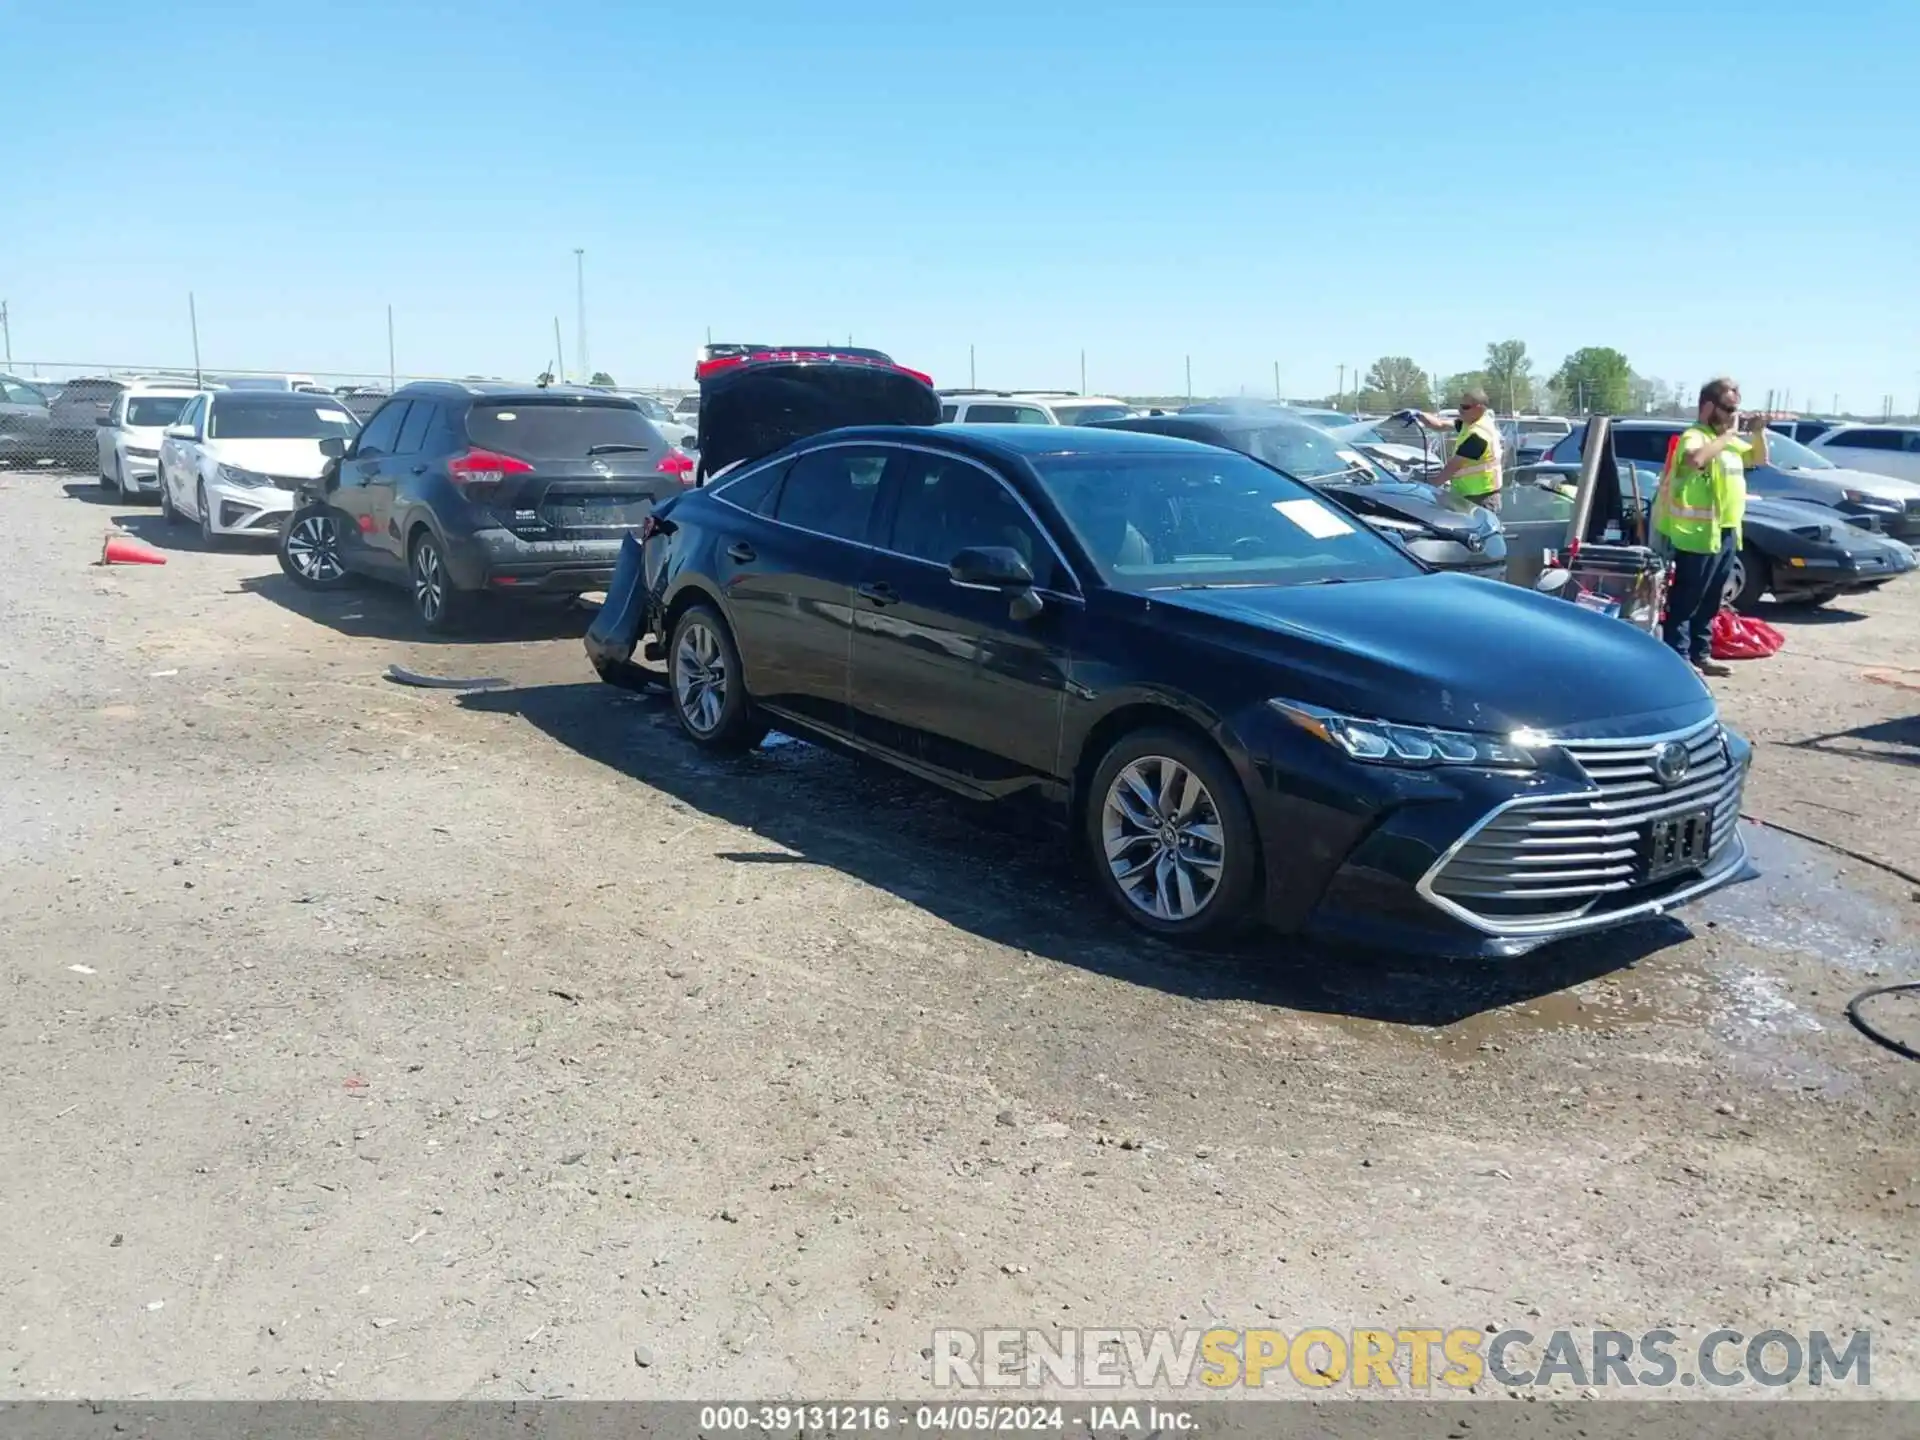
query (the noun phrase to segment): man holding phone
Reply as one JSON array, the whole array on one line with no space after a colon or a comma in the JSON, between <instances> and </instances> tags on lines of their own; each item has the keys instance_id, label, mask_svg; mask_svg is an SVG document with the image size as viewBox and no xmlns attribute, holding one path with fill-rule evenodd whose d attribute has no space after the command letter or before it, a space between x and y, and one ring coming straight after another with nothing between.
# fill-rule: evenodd
<instances>
[{"instance_id":1,"label":"man holding phone","mask_svg":"<svg viewBox=\"0 0 1920 1440\"><path fill-rule=\"evenodd\" d=\"M1746 416L1746 437L1741 436L1740 388L1733 379L1719 376L1700 390L1697 421L1681 434L1671 453L1654 506L1654 525L1674 549L1675 571L1663 632L1664 641L1704 676L1727 676L1731 669L1711 657L1711 629L1742 542L1746 466L1768 463L1766 415Z\"/></svg>"}]
</instances>

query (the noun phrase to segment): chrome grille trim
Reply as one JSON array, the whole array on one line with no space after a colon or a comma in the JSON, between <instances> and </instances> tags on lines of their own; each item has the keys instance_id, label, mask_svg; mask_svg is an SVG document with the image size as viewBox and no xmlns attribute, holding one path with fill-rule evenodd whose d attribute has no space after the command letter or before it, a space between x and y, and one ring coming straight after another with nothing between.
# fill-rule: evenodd
<instances>
[{"instance_id":1,"label":"chrome grille trim","mask_svg":"<svg viewBox=\"0 0 1920 1440\"><path fill-rule=\"evenodd\" d=\"M1514 799L1498 806L1450 847L1420 880L1416 889L1427 901L1474 928L1493 935L1539 937L1591 928L1642 913L1657 913L1727 881L1746 867L1746 852L1737 827L1745 770L1734 762L1718 718L1666 735L1607 740L1562 739L1555 742L1592 785L1586 792ZM1607 909L1604 902L1646 883L1643 857L1652 821L1700 812L1710 812L1708 856L1696 878L1675 892L1637 906ZM1668 787L1655 776L1654 762L1661 749L1676 740L1688 748L1689 766L1680 783ZM1519 913L1499 913L1502 905L1532 906Z\"/></svg>"}]
</instances>

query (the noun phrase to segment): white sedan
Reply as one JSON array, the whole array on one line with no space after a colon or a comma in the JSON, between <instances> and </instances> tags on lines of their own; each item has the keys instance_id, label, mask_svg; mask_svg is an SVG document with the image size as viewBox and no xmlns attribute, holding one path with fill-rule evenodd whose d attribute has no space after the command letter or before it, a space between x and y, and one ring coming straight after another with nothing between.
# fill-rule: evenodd
<instances>
[{"instance_id":1,"label":"white sedan","mask_svg":"<svg viewBox=\"0 0 1920 1440\"><path fill-rule=\"evenodd\" d=\"M295 507L298 488L319 476L327 461L320 448L322 440L353 437L360 427L352 415L331 396L252 390L224 390L196 395L174 426L165 431L158 460L160 507L167 522L196 519L208 545L226 536L276 537L284 520Z\"/></svg>"},{"instance_id":2,"label":"white sedan","mask_svg":"<svg viewBox=\"0 0 1920 1440\"><path fill-rule=\"evenodd\" d=\"M184 410L199 392L194 388L136 385L122 391L98 425L98 473L103 488L116 491L123 500L157 489L157 458L165 430L179 421Z\"/></svg>"}]
</instances>

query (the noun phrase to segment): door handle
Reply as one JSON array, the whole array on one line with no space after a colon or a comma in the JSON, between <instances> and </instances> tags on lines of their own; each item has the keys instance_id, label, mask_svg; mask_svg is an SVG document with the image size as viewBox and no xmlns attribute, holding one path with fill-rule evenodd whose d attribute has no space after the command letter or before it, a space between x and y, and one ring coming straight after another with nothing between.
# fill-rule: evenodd
<instances>
[{"instance_id":1,"label":"door handle","mask_svg":"<svg viewBox=\"0 0 1920 1440\"><path fill-rule=\"evenodd\" d=\"M736 542L728 547L726 553L729 558L739 563L745 564L753 562L756 558L756 552L750 544L743 542Z\"/></svg>"},{"instance_id":2,"label":"door handle","mask_svg":"<svg viewBox=\"0 0 1920 1440\"><path fill-rule=\"evenodd\" d=\"M411 466L411 473L417 475L426 473L428 466L423 463Z\"/></svg>"},{"instance_id":3,"label":"door handle","mask_svg":"<svg viewBox=\"0 0 1920 1440\"><path fill-rule=\"evenodd\" d=\"M873 582L859 586L856 593L876 606L883 607L898 602L900 596L892 586L884 582Z\"/></svg>"}]
</instances>

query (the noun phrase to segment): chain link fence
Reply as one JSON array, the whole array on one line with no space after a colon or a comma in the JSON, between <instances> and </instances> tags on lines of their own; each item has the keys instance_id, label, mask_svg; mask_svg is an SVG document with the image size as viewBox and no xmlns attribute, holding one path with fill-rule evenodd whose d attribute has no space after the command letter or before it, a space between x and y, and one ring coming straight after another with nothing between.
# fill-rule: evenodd
<instances>
[{"instance_id":1,"label":"chain link fence","mask_svg":"<svg viewBox=\"0 0 1920 1440\"><path fill-rule=\"evenodd\" d=\"M201 366L176 359L169 363L43 361L9 357L0 359L0 468L54 470L106 476L111 460L112 440L136 408L142 429L166 425L165 408L177 400L179 409L197 391L214 388L284 390L330 396L364 424L396 387L418 380L533 382L543 377L484 374L434 375L298 370L262 370ZM681 386L614 387L625 393L653 395L669 406L691 387Z\"/></svg>"}]
</instances>

